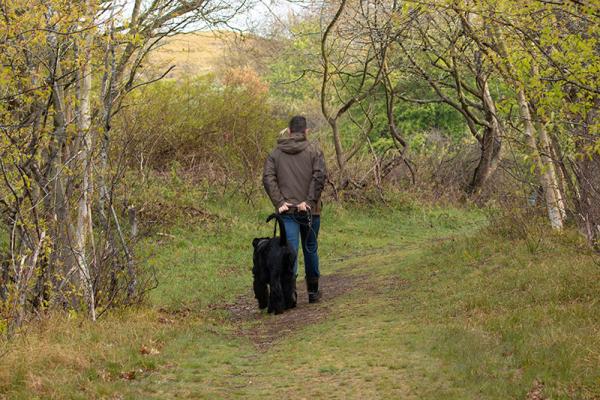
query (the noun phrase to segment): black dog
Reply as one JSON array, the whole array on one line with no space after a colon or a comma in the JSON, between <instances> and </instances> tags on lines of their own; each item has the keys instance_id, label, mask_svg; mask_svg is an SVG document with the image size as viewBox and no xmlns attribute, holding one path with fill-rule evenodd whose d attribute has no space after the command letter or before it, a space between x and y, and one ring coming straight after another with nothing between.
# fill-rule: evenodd
<instances>
[{"instance_id":1,"label":"black dog","mask_svg":"<svg viewBox=\"0 0 600 400\"><path fill-rule=\"evenodd\" d=\"M287 241L285 227L281 216L277 214L271 214L266 221L268 222L275 218L278 222L280 230L280 236L271 238L254 238L253 243L254 251L253 260L254 264L253 269L254 280L253 285L255 296L258 301L260 310L268 307L268 313L280 314L286 309L295 308L297 299L295 280L293 269L297 254Z\"/></svg>"}]
</instances>

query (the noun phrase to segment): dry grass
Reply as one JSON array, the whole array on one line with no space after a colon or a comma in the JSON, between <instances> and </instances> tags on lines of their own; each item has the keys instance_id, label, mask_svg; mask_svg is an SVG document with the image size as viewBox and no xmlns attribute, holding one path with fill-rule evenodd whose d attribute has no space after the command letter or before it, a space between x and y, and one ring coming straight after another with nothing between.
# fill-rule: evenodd
<instances>
[{"instance_id":1,"label":"dry grass","mask_svg":"<svg viewBox=\"0 0 600 400\"><path fill-rule=\"evenodd\" d=\"M167 77L177 79L209 73L216 70L224 61L223 57L227 49L227 41L235 39L235 33L229 32L220 31L216 32L207 32L185 33L176 35L165 40L162 46L153 53L150 58L151 63L156 72L163 71L174 65L175 67Z\"/></svg>"},{"instance_id":2,"label":"dry grass","mask_svg":"<svg viewBox=\"0 0 600 400\"><path fill-rule=\"evenodd\" d=\"M32 393L43 398L65 398L66 393L88 392L88 398L94 398L93 392L88 385L93 381L117 381L121 372L136 368L141 369L144 356L135 354L135 347L149 342L162 329L154 312L143 311L139 313L129 312L121 317L115 316L94 324L82 318L69 319L59 315L52 315L47 319L29 327L29 331L14 340L10 345L13 349L4 355L0 364L0 400L3 393L10 393L10 398L30 398Z\"/></svg>"}]
</instances>

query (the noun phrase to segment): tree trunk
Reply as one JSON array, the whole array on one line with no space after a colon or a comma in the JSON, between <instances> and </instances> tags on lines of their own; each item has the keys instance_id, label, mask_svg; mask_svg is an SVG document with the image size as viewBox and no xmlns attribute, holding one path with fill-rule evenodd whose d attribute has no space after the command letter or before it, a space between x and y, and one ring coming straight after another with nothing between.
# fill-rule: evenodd
<instances>
[{"instance_id":1,"label":"tree trunk","mask_svg":"<svg viewBox=\"0 0 600 400\"><path fill-rule=\"evenodd\" d=\"M16 315L12 323L9 327L9 336L11 336L15 328L19 327L22 323L25 315L25 310L28 292L28 287L35 272L39 256L45 240L46 232L42 230L38 242L33 250L32 254L28 256L22 256L16 277L16 281L17 289L14 301L16 304L13 306L13 310L16 310Z\"/></svg>"},{"instance_id":2,"label":"tree trunk","mask_svg":"<svg viewBox=\"0 0 600 400\"><path fill-rule=\"evenodd\" d=\"M566 209L563 194L561 190L562 185L559 181L559 176L557 173L557 169L552 154L553 154L552 147L546 128L542 121L538 121L538 126L540 145L542 152L541 159L544 164L544 167L548 169L548 176L556 199L556 203L563 219L563 221L566 217Z\"/></svg>"},{"instance_id":3,"label":"tree trunk","mask_svg":"<svg viewBox=\"0 0 600 400\"><path fill-rule=\"evenodd\" d=\"M556 179L552 177L551 170L543 161L539 151L535 133L535 129L532 120L528 102L523 89L519 89L517 98L521 115L524 125L524 131L527 144L530 148L533 158L538 176L544 192L549 219L553 228L559 230L563 229L563 215L560 209L553 183Z\"/></svg>"},{"instance_id":4,"label":"tree trunk","mask_svg":"<svg viewBox=\"0 0 600 400\"><path fill-rule=\"evenodd\" d=\"M344 153L342 145L337 124L337 119L331 118L327 118L332 130L332 134L336 155L336 159L340 173L340 179L342 182L342 186L344 186L345 176L345 160Z\"/></svg>"},{"instance_id":5,"label":"tree trunk","mask_svg":"<svg viewBox=\"0 0 600 400\"><path fill-rule=\"evenodd\" d=\"M321 54L323 65L323 76L320 95L321 109L323 116L325 117L332 129L334 145L338 167L340 170L340 176L342 183L342 187L345 183L345 159L337 125L337 121L339 114L332 116L327 106L327 88L329 77L329 61L327 47L327 40L329 35L338 21L345 8L347 2L346 0L342 0L334 16L326 28L321 39Z\"/></svg>"},{"instance_id":6,"label":"tree trunk","mask_svg":"<svg viewBox=\"0 0 600 400\"><path fill-rule=\"evenodd\" d=\"M590 151L591 146L597 146L598 140L597 135L591 132L590 128L599 115L600 105L600 99L596 98L594 110L587 115L585 119L581 118L579 120L580 124L576 131L577 137L576 147L577 151L581 156L570 162L575 174L578 184L578 198L576 204L578 222L584 233L589 243L596 251L600 252L600 154L596 151Z\"/></svg>"},{"instance_id":7,"label":"tree trunk","mask_svg":"<svg viewBox=\"0 0 600 400\"><path fill-rule=\"evenodd\" d=\"M584 156L576 161L575 175L579 184L580 194L580 198L578 204L578 219L585 235L589 243L595 250L600 251L600 155L594 154L591 156Z\"/></svg>"},{"instance_id":8,"label":"tree trunk","mask_svg":"<svg viewBox=\"0 0 600 400\"><path fill-rule=\"evenodd\" d=\"M497 170L501 157L502 144L501 139L501 126L496 116L496 107L490 92L488 83L486 78L478 76L478 85L481 87L483 104L485 111L485 116L489 126L484 129L483 137L480 141L481 151L479 162L476 168L472 179L467 189L467 193L472 194L478 192L493 173Z\"/></svg>"},{"instance_id":9,"label":"tree trunk","mask_svg":"<svg viewBox=\"0 0 600 400\"><path fill-rule=\"evenodd\" d=\"M86 300L92 320L96 319L94 292L92 278L86 250L88 240L90 215L91 211L90 203L92 196L92 151L91 124L91 104L92 82L91 50L93 37L91 33L86 33L84 39L84 46L82 50L83 62L81 67L78 97L79 104L78 113L78 134L80 139L79 158L81 169L81 183L74 239L73 250Z\"/></svg>"}]
</instances>

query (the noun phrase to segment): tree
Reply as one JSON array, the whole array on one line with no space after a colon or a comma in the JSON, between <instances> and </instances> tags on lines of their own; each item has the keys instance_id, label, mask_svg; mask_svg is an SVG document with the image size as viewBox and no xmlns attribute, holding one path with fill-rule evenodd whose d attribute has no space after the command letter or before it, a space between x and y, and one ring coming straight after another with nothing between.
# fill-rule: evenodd
<instances>
[{"instance_id":1,"label":"tree","mask_svg":"<svg viewBox=\"0 0 600 400\"><path fill-rule=\"evenodd\" d=\"M0 146L2 184L0 188L0 210L9 238L8 247L0 249L2 259L0 317L9 320L11 330L18 326L30 311L56 307L86 311L94 320L113 305L133 303L147 289L139 282L132 245L135 234L135 221L128 221L132 227L129 232L119 219L115 199L123 162L119 154L111 153L111 122L129 93L166 75L148 76L144 64L149 54L164 38L192 25L197 27L225 23L244 6L244 2L229 3L215 0L134 2L128 16L125 7L114 1L63 2L54 0L28 2L17 0L2 4L0 21L1 81L0 124L2 135Z\"/></svg>"}]
</instances>

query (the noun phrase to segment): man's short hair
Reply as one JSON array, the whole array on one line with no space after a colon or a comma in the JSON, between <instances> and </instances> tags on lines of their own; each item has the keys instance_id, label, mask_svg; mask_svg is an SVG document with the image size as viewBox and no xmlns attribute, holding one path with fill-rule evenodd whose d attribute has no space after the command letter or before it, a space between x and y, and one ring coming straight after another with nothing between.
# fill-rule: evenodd
<instances>
[{"instance_id":1,"label":"man's short hair","mask_svg":"<svg viewBox=\"0 0 600 400\"><path fill-rule=\"evenodd\" d=\"M289 129L291 133L303 133L306 131L307 127L307 122L305 117L303 116L295 116L293 117L292 117L289 123Z\"/></svg>"}]
</instances>

